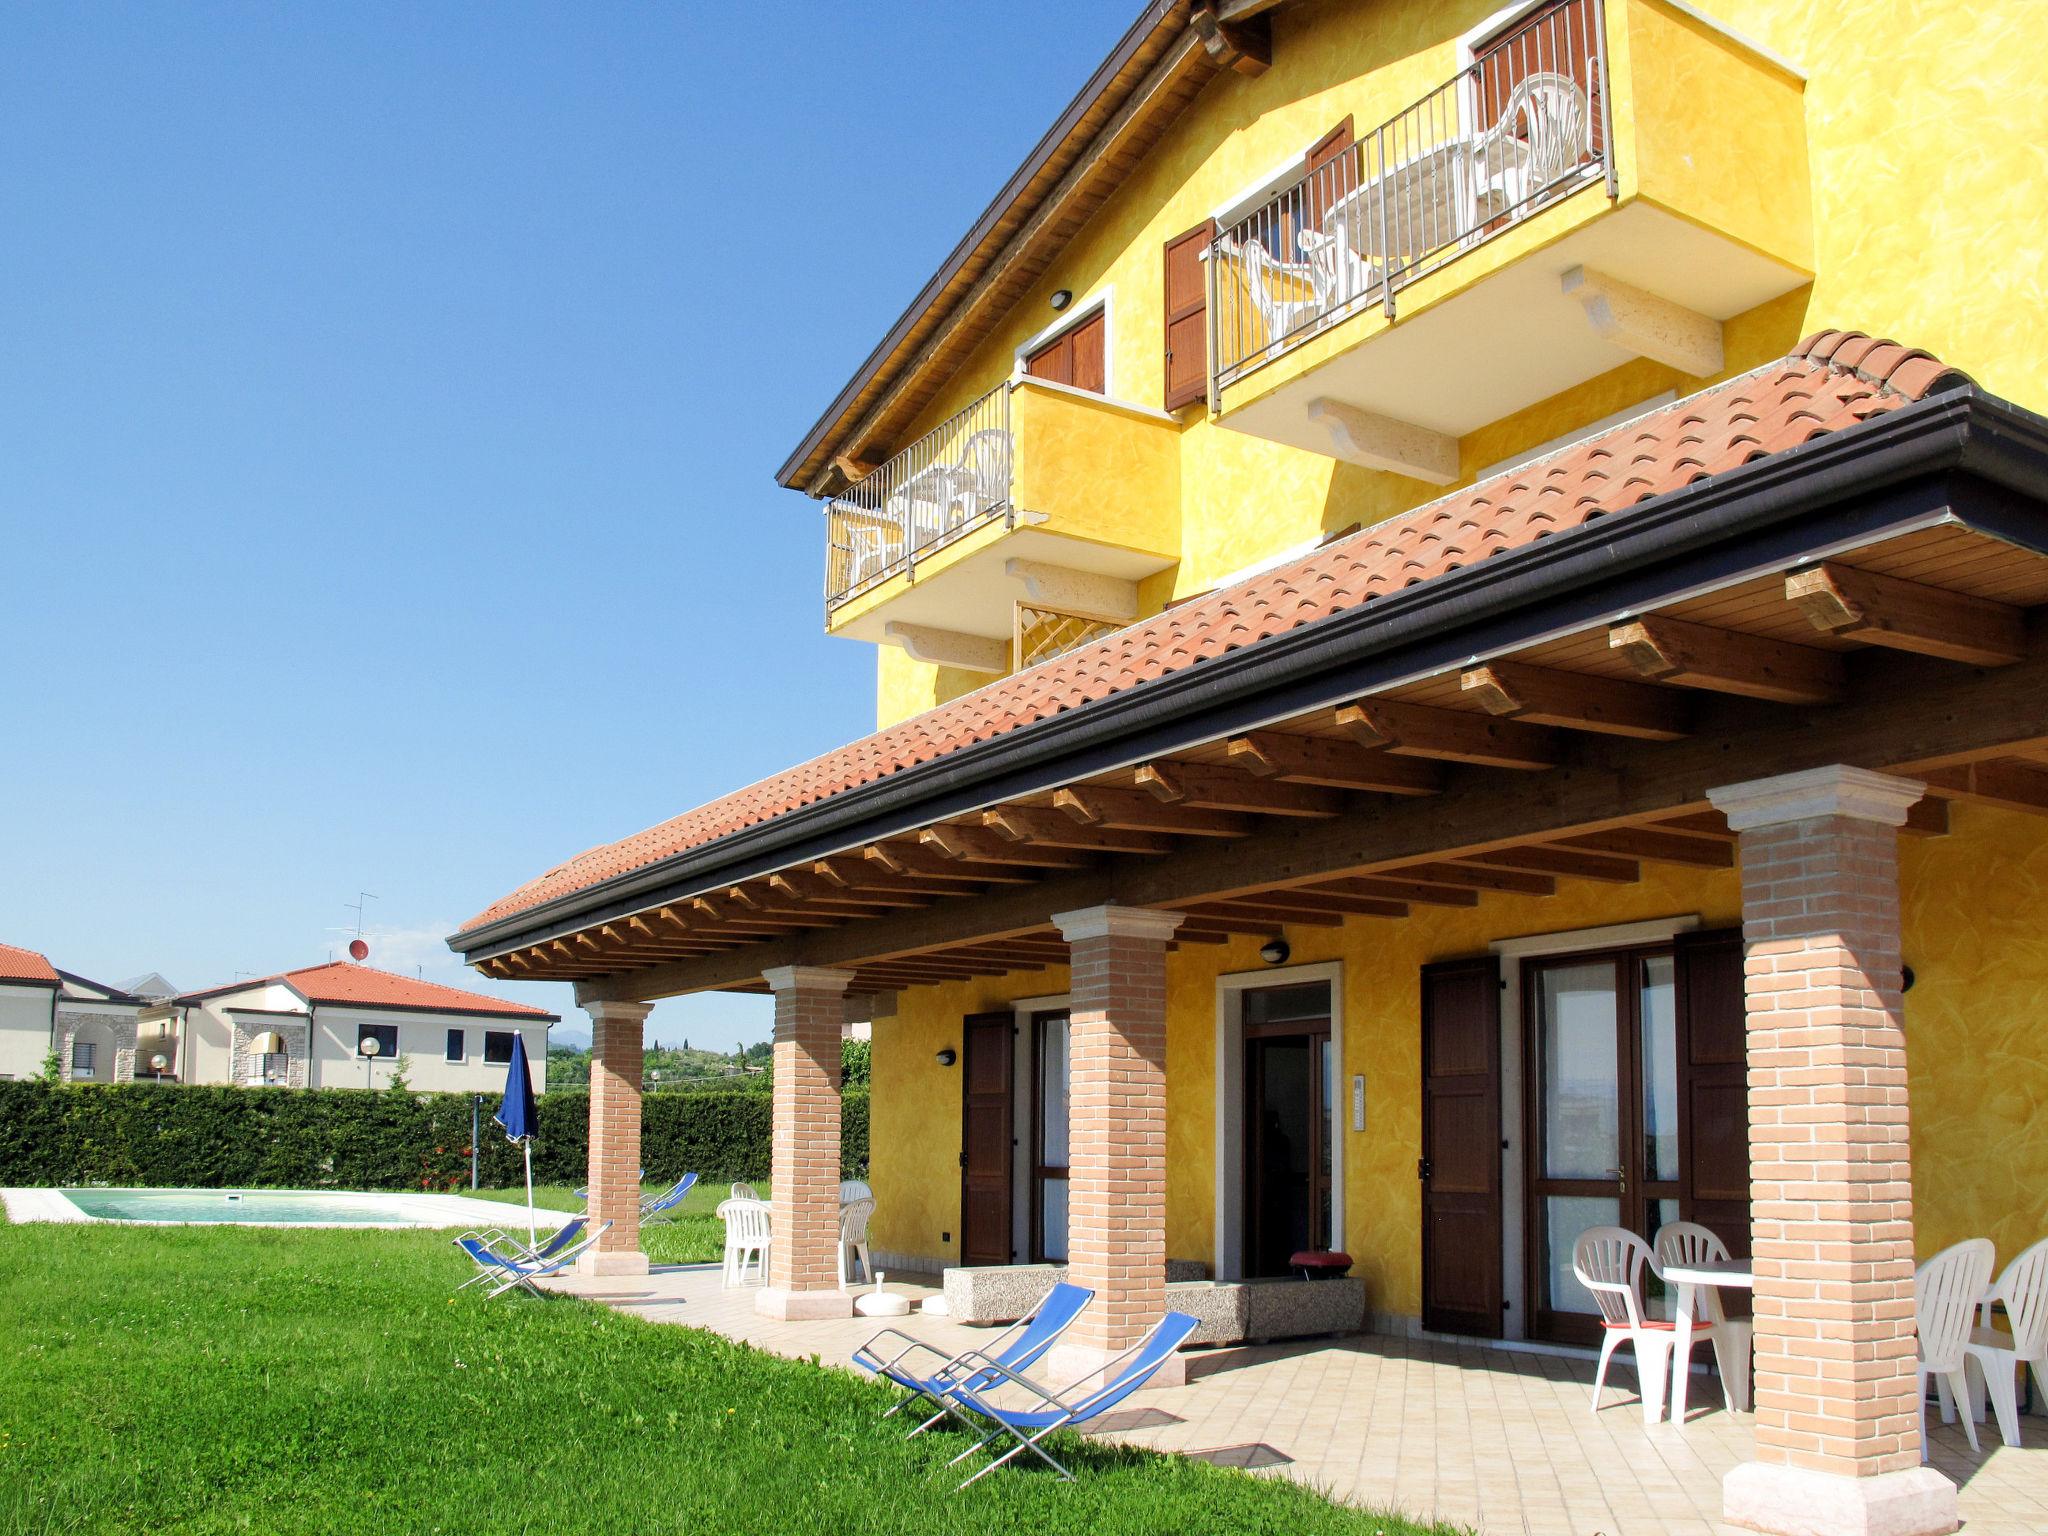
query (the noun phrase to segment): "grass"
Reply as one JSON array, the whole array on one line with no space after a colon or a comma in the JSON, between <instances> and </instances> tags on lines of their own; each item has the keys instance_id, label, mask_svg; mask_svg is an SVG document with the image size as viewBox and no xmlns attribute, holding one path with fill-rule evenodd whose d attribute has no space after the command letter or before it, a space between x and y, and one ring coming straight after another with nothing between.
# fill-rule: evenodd
<instances>
[{"instance_id":1,"label":"grass","mask_svg":"<svg viewBox=\"0 0 2048 1536\"><path fill-rule=\"evenodd\" d=\"M715 1215L717 1205L730 1196L730 1183L708 1184L701 1182L690 1190L677 1210L642 1228L642 1247L653 1263L719 1262L723 1249L723 1224ZM536 1206L549 1209L581 1212L585 1204L570 1185L537 1185L533 1193ZM474 1197L524 1206L527 1193L522 1185L515 1188L477 1190ZM645 1183L642 1191L649 1196L666 1192L670 1183ZM765 1200L769 1187L765 1180L754 1186ZM472 1191L458 1189L457 1194L472 1195Z\"/></svg>"},{"instance_id":2,"label":"grass","mask_svg":"<svg viewBox=\"0 0 2048 1536\"><path fill-rule=\"evenodd\" d=\"M0 1355L0 1530L30 1536L61 1532L321 1533L664 1532L702 1528L791 1533L1157 1533L1222 1532L1415 1536L1425 1528L1336 1506L1303 1488L1181 1459L1072 1442L1078 1484L1008 1469L959 1494L941 1464L964 1443L944 1434L907 1442L877 1418L888 1397L881 1389L840 1370L780 1359L693 1329L650 1323L576 1300L448 1301L466 1265L438 1233L83 1226L0 1226L0 1301L11 1335Z\"/></svg>"}]
</instances>

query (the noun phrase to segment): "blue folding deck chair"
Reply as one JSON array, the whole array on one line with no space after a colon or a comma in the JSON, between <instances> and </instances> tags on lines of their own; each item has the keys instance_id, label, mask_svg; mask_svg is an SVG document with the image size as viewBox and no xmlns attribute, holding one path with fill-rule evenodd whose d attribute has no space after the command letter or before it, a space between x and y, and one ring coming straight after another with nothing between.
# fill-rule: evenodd
<instances>
[{"instance_id":1,"label":"blue folding deck chair","mask_svg":"<svg viewBox=\"0 0 2048 1536\"><path fill-rule=\"evenodd\" d=\"M698 1175L694 1172L688 1172L667 1191L642 1202L640 1216L643 1223L659 1217L672 1217L672 1213L681 1203L698 1181Z\"/></svg>"},{"instance_id":2,"label":"blue folding deck chair","mask_svg":"<svg viewBox=\"0 0 2048 1536\"><path fill-rule=\"evenodd\" d=\"M501 1229L465 1233L452 1241L477 1264L477 1271L455 1288L459 1291L488 1278L502 1278L509 1263L541 1263L580 1238L589 1217L580 1215L570 1219L538 1244L531 1247Z\"/></svg>"},{"instance_id":3,"label":"blue folding deck chair","mask_svg":"<svg viewBox=\"0 0 2048 1536\"><path fill-rule=\"evenodd\" d=\"M952 1357L896 1328L886 1328L852 1352L853 1363L905 1389L907 1393L883 1415L890 1418L921 1399L930 1399L940 1410L910 1432L912 1438L955 1410L943 1395L943 1386L951 1381L962 1359L982 1351L971 1350ZM1054 1285L1032 1315L999 1334L984 1354L1011 1371L1023 1371L1043 1356L1093 1299L1093 1291L1063 1282ZM885 1359L878 1347L886 1338L901 1341L903 1347ZM979 1378L986 1387L996 1383L984 1370Z\"/></svg>"},{"instance_id":4,"label":"blue folding deck chair","mask_svg":"<svg viewBox=\"0 0 2048 1536\"><path fill-rule=\"evenodd\" d=\"M497 1284L484 1293L487 1301L517 1289L522 1289L534 1296L544 1298L546 1294L533 1282L564 1271L596 1244L613 1223L608 1221L585 1233L579 1240L557 1249L546 1259L530 1261L499 1259L502 1272Z\"/></svg>"},{"instance_id":5,"label":"blue folding deck chair","mask_svg":"<svg viewBox=\"0 0 2048 1536\"><path fill-rule=\"evenodd\" d=\"M1087 1393L1078 1392L1079 1383L1055 1394L1012 1370L971 1351L962 1359L963 1367L986 1367L974 1378L963 1376L942 1388L947 1397L964 1405L994 1425L984 1438L948 1462L954 1466L1008 1433L1017 1443L958 1485L961 1490L1028 1448L1066 1480L1073 1481L1071 1472L1046 1450L1041 1441L1057 1429L1081 1426L1104 1413L1141 1387L1191 1335L1199 1321L1186 1313L1168 1312L1143 1340L1080 1380L1107 1374L1106 1384ZM1008 1386L1023 1390L1044 1406L1020 1409L998 1406L989 1399L994 1392ZM985 1377L997 1379L997 1386L969 1386Z\"/></svg>"}]
</instances>

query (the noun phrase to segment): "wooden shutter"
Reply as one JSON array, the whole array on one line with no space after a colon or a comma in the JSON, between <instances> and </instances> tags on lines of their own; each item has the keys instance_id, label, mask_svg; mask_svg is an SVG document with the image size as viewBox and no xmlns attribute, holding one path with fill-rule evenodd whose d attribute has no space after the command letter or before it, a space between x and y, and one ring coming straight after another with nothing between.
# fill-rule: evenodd
<instances>
[{"instance_id":1,"label":"wooden shutter","mask_svg":"<svg viewBox=\"0 0 2048 1536\"><path fill-rule=\"evenodd\" d=\"M1750 1188L1743 946L1739 929L1684 933L1675 938L1676 1027L1680 1082L1680 1219L1702 1223L1721 1236L1737 1259L1750 1255ZM1737 1308L1746 1298L1724 1290L1723 1303Z\"/></svg>"},{"instance_id":2,"label":"wooden shutter","mask_svg":"<svg viewBox=\"0 0 2048 1536\"><path fill-rule=\"evenodd\" d=\"M1026 356L1024 370L1030 376L1100 394L1104 391L1106 380L1105 340L1106 330L1105 310L1098 310Z\"/></svg>"},{"instance_id":3,"label":"wooden shutter","mask_svg":"<svg viewBox=\"0 0 2048 1536\"><path fill-rule=\"evenodd\" d=\"M1479 1337L1500 1337L1502 1330L1503 1280L1502 1254L1500 973L1497 956L1425 965L1421 976L1422 1140L1422 1320L1425 1329Z\"/></svg>"},{"instance_id":4,"label":"wooden shutter","mask_svg":"<svg viewBox=\"0 0 2048 1536\"><path fill-rule=\"evenodd\" d=\"M1208 361L1207 352L1208 326L1206 264L1201 257L1216 235L1215 221L1210 220L1166 242L1164 249L1164 407L1172 411L1206 398Z\"/></svg>"},{"instance_id":5,"label":"wooden shutter","mask_svg":"<svg viewBox=\"0 0 2048 1536\"><path fill-rule=\"evenodd\" d=\"M1012 1263L1012 1218L1014 1019L1008 1010L966 1016L962 1026L963 1101L960 1263L967 1265L1000 1265Z\"/></svg>"},{"instance_id":6,"label":"wooden shutter","mask_svg":"<svg viewBox=\"0 0 2048 1536\"><path fill-rule=\"evenodd\" d=\"M1073 370L1073 346L1070 332L1062 334L1028 355L1025 361L1025 371L1029 376L1061 384L1070 384Z\"/></svg>"},{"instance_id":7,"label":"wooden shutter","mask_svg":"<svg viewBox=\"0 0 2048 1536\"><path fill-rule=\"evenodd\" d=\"M1304 157L1303 210L1303 228L1319 229L1324 214L1333 203L1357 186L1357 158L1348 153L1355 144L1352 117L1348 116L1314 144ZM1278 254L1283 261L1299 260L1298 249Z\"/></svg>"}]
</instances>

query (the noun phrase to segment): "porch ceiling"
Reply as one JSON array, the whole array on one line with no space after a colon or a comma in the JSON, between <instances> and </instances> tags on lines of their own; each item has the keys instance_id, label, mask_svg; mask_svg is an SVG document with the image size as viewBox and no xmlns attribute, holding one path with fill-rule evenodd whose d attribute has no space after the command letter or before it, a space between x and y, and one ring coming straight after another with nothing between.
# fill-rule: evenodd
<instances>
[{"instance_id":1,"label":"porch ceiling","mask_svg":"<svg viewBox=\"0 0 2048 1536\"><path fill-rule=\"evenodd\" d=\"M1560 877L1632 882L1646 861L1727 868L1733 839L1704 796L1716 784L1837 762L1918 775L1932 790L1906 830L1938 836L1952 798L2048 812L2048 557L1972 525L1949 506L1900 530L1703 586L1676 568L1668 600L1619 610L1599 604L1533 643L1432 668L1393 687L1304 710L1011 797L481 960L496 977L575 979L584 998L645 999L699 990L764 990L763 970L788 963L852 968L855 991L883 991L1065 962L1052 914L1109 901L1184 911L1183 944L1475 903L1492 891L1547 895Z\"/></svg>"}]
</instances>

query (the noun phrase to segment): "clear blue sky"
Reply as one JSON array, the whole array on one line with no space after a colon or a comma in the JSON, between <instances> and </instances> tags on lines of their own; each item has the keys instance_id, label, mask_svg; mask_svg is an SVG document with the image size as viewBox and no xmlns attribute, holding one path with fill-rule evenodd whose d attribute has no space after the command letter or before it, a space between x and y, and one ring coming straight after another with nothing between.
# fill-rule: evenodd
<instances>
[{"instance_id":1,"label":"clear blue sky","mask_svg":"<svg viewBox=\"0 0 2048 1536\"><path fill-rule=\"evenodd\" d=\"M872 653L820 630L821 528L813 503L773 485L773 469L1125 27L1136 7L1108 0L1006 7L953 3L889 5L13 5L0 14L0 797L0 937L105 981L156 968L187 988L323 960L347 939L355 893L366 889L373 962L544 1003L580 1025L565 987L490 987L457 966L441 937L506 890L583 847L623 835L872 728ZM661 1005L651 1035L721 1045L766 1035L758 1002L711 997Z\"/></svg>"}]
</instances>

